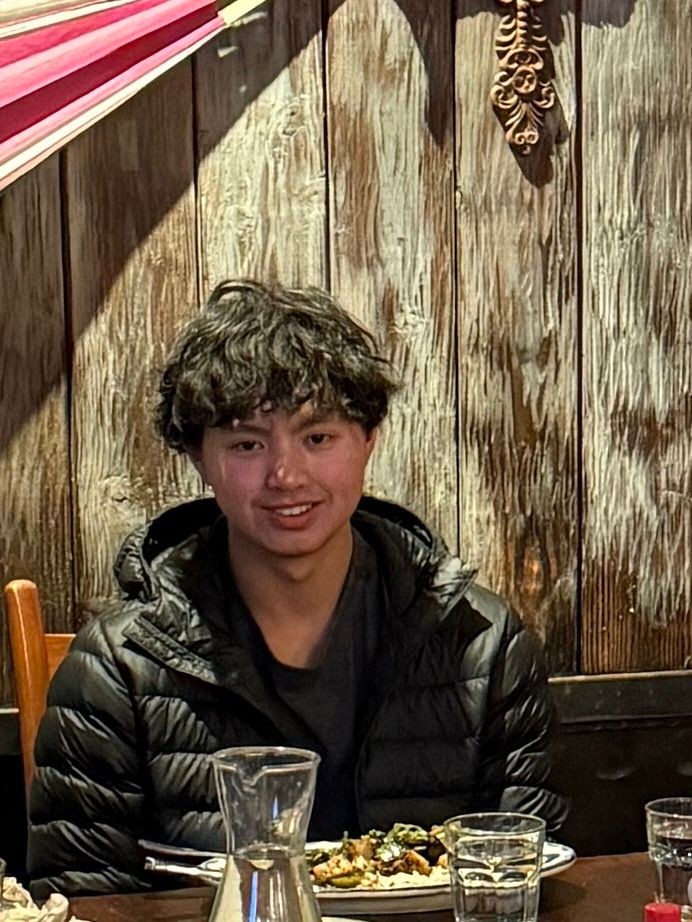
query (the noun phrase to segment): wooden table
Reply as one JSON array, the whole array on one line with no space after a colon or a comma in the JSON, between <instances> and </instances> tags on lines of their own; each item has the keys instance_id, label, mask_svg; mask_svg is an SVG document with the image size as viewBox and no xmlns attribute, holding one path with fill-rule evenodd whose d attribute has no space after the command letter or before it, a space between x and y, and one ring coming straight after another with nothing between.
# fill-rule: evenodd
<instances>
[{"instance_id":1,"label":"wooden table","mask_svg":"<svg viewBox=\"0 0 692 922\"><path fill-rule=\"evenodd\" d=\"M653 875L646 854L581 859L561 874L544 880L542 886L539 922L642 922L643 906L653 898ZM74 898L71 903L74 912L79 918L93 922L205 922L211 909L212 888L200 887L191 889L141 894ZM371 916L372 922L452 922L452 913L447 912Z\"/></svg>"}]
</instances>

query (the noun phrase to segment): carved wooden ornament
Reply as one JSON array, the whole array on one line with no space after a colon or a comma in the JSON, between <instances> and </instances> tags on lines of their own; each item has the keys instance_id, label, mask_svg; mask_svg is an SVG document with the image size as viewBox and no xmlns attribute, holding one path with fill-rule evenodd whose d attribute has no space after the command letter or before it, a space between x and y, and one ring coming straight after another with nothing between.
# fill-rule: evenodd
<instances>
[{"instance_id":1,"label":"carved wooden ornament","mask_svg":"<svg viewBox=\"0 0 692 922\"><path fill-rule=\"evenodd\" d=\"M500 61L500 70L496 73L490 96L504 127L508 142L521 154L529 154L538 142L544 124L545 112L555 104L555 91L550 81L541 78L546 62L548 41L536 10L545 0L496 0L501 6L511 8L503 16L497 33L495 49Z\"/></svg>"}]
</instances>

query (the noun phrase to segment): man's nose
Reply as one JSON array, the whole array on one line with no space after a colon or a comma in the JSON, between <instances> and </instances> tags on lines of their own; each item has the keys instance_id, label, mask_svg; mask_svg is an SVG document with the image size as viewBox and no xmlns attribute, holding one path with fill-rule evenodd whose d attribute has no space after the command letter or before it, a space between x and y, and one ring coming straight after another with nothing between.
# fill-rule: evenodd
<instances>
[{"instance_id":1,"label":"man's nose","mask_svg":"<svg viewBox=\"0 0 692 922\"><path fill-rule=\"evenodd\" d=\"M303 485L306 479L305 466L300 452L294 449L285 448L276 453L269 470L266 484L272 489L294 489Z\"/></svg>"}]
</instances>

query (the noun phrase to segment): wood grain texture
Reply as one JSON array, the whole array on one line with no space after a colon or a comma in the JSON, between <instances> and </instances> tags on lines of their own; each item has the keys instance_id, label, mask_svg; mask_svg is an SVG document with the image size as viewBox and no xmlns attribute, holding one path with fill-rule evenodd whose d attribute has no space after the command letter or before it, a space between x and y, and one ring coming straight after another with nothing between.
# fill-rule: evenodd
<instances>
[{"instance_id":1,"label":"wood grain texture","mask_svg":"<svg viewBox=\"0 0 692 922\"><path fill-rule=\"evenodd\" d=\"M171 335L219 279L239 274L326 285L377 334L401 371L405 387L383 432L368 487L414 508L480 569L480 580L507 596L546 644L550 672L620 672L688 667L692 653L692 211L692 61L692 0L582 0L583 227L575 222L573 0L552 0L541 7L555 59L555 84L562 108L547 121L563 142L524 161L513 156L487 98L497 64L493 46L501 8L492 0L274 0L72 143L64 155L65 196L61 201L55 157L7 189L0 201L0 578L28 575L41 585L48 629L69 631L113 595L112 560L123 535L163 506L198 493L201 486L184 461L166 455L151 425L152 397ZM576 245L583 247L583 323L579 326L575 286ZM574 584L582 534L583 623ZM10 701L7 647L3 648L0 701ZM579 521L576 458L583 459L584 519ZM576 399L579 343L583 344L583 401ZM72 616L74 558L79 617ZM328 20L327 61L323 60L323 13ZM577 445L577 414L583 410L583 445ZM66 354L73 359L72 388L66 385ZM70 468L68 394L72 394Z\"/></svg>"},{"instance_id":2,"label":"wood grain texture","mask_svg":"<svg viewBox=\"0 0 692 922\"><path fill-rule=\"evenodd\" d=\"M577 556L575 345L576 341L575 244L574 230L575 198L572 146L568 140L556 146L552 155L545 147L523 160L512 153L487 98L497 63L493 50L498 20L496 4L457 0L456 75L458 210L458 313L461 543L462 555L479 566L479 580L505 596L546 644L548 664L554 674L576 669L575 577ZM543 17L552 46L556 73L555 87L562 107L547 113L548 134L568 137L574 123L573 0L560 0L544 8Z\"/></svg>"},{"instance_id":3,"label":"wood grain texture","mask_svg":"<svg viewBox=\"0 0 692 922\"><path fill-rule=\"evenodd\" d=\"M327 42L331 273L332 289L341 302L375 332L400 373L405 386L384 426L372 463L368 489L406 505L439 530L455 550L457 545L457 484L453 286L453 137L451 4L444 2L430 3L425 0L383 0L374 5L367 0L332 0Z\"/></svg>"},{"instance_id":4,"label":"wood grain texture","mask_svg":"<svg viewBox=\"0 0 692 922\"><path fill-rule=\"evenodd\" d=\"M266 10L241 21L197 54L196 64L197 134L201 289L205 297L220 280L236 277L253 277L295 285L326 284L326 195L324 157L321 5L319 0L275 0Z\"/></svg>"},{"instance_id":5,"label":"wood grain texture","mask_svg":"<svg viewBox=\"0 0 692 922\"><path fill-rule=\"evenodd\" d=\"M585 482L583 646L585 672L674 668L689 664L692 651L692 334L692 93L692 2L666 3L653 0L583 0L584 193L584 357L584 444Z\"/></svg>"},{"instance_id":6,"label":"wood grain texture","mask_svg":"<svg viewBox=\"0 0 692 922\"><path fill-rule=\"evenodd\" d=\"M72 588L70 538L68 440L66 396L65 341L58 160L54 156L6 190L0 198L0 422L0 580L3 585L12 578L29 577L41 586L45 623L51 631L71 630ZM2 660L0 667L0 703L13 701L9 670L10 661L4 616L0 625Z\"/></svg>"},{"instance_id":7,"label":"wood grain texture","mask_svg":"<svg viewBox=\"0 0 692 922\"><path fill-rule=\"evenodd\" d=\"M200 489L186 461L168 455L153 430L152 411L158 376L173 331L197 309L195 266L195 229L190 61L183 63L72 144L66 154L67 195L74 346L73 419L77 599L82 615L99 611L115 589L111 571L114 555L124 535L159 509Z\"/></svg>"}]
</instances>

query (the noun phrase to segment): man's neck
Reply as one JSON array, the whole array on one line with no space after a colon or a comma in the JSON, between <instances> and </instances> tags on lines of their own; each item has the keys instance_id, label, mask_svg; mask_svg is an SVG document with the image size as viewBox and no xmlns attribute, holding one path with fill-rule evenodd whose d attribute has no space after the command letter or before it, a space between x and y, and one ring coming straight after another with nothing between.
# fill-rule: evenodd
<instances>
[{"instance_id":1,"label":"man's neck","mask_svg":"<svg viewBox=\"0 0 692 922\"><path fill-rule=\"evenodd\" d=\"M278 559L257 553L257 549L234 545L233 536L229 534L229 559L235 583L253 618L259 627L270 650L277 660L287 665L302 668L313 666L319 657L324 638L343 587L349 569L353 547L352 533L349 525L317 553L304 557Z\"/></svg>"}]
</instances>

